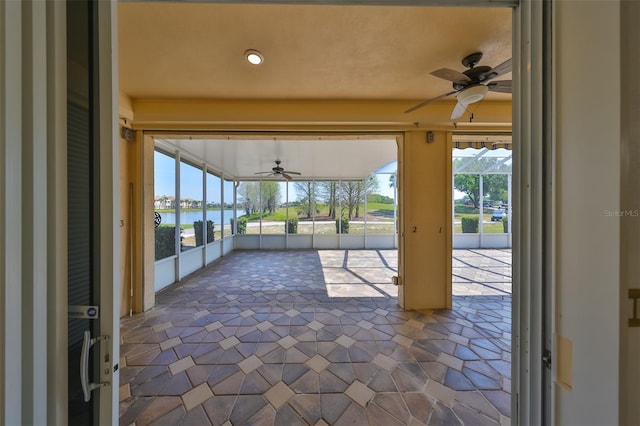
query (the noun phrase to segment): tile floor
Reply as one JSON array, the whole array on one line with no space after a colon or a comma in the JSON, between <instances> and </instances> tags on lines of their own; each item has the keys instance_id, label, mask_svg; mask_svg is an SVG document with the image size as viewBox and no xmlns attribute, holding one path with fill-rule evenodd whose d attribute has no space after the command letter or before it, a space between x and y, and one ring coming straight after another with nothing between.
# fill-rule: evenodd
<instances>
[{"instance_id":1,"label":"tile floor","mask_svg":"<svg viewBox=\"0 0 640 426\"><path fill-rule=\"evenodd\" d=\"M345 425L480 425L507 424L510 420L510 333L511 301L509 276L510 252L502 250L454 251L454 294L475 294L471 296L454 296L453 311L402 311L397 305L396 288L388 283L398 267L396 251L325 250L321 251L237 251L158 294L155 309L121 320L120 425ZM485 266L500 268L498 272L486 272ZM483 279L489 280L488 287L481 284Z\"/></svg>"},{"instance_id":2,"label":"tile floor","mask_svg":"<svg viewBox=\"0 0 640 426\"><path fill-rule=\"evenodd\" d=\"M453 294L470 296L481 295L496 295L500 296L511 295L512 290L511 249L474 249L466 250L454 249L453 254L452 270L453 276Z\"/></svg>"}]
</instances>

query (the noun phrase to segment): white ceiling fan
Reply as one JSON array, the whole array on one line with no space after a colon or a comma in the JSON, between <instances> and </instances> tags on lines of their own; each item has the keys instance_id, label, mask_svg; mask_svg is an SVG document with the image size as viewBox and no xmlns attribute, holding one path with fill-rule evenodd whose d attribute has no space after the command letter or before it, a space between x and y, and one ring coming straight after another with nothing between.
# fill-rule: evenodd
<instances>
[{"instance_id":1,"label":"white ceiling fan","mask_svg":"<svg viewBox=\"0 0 640 426\"><path fill-rule=\"evenodd\" d=\"M447 68L442 68L430 73L437 77L453 82L453 91L447 93L424 101L406 110L405 113L409 113L437 100L439 100L456 93L457 103L451 115L451 119L455 120L462 117L468 106L483 99L488 91L507 93L512 93L512 80L505 80L490 82L492 79L511 71L512 65L512 60L511 58L493 68L486 66L476 66L482 57L482 52L475 52L463 58L462 63L468 69L462 72L460 72Z\"/></svg>"}]
</instances>

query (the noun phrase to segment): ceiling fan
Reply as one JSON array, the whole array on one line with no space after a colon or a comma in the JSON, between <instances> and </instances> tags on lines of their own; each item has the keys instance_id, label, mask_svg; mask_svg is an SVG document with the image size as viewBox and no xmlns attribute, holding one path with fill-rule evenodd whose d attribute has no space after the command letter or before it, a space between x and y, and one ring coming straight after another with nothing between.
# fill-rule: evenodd
<instances>
[{"instance_id":1,"label":"ceiling fan","mask_svg":"<svg viewBox=\"0 0 640 426\"><path fill-rule=\"evenodd\" d=\"M512 80L505 80L489 82L494 78L504 74L510 72L512 67L512 60L511 58L493 68L486 66L475 66L482 58L482 52L475 52L463 58L462 63L468 69L462 72L459 72L448 68L444 68L433 71L431 74L437 77L453 82L453 91L424 101L406 110L405 113L411 112L437 100L439 100L456 93L457 103L451 115L451 119L455 120L461 117L464 113L468 105L479 101L484 98L488 91L507 93L512 93Z\"/></svg>"},{"instance_id":2,"label":"ceiling fan","mask_svg":"<svg viewBox=\"0 0 640 426\"><path fill-rule=\"evenodd\" d=\"M280 166L281 162L280 160L275 160L276 166L271 169L271 171L259 172L254 173L257 174L266 174L269 176L283 176L286 180L291 181L292 179L291 175L301 175L300 172L286 170Z\"/></svg>"}]
</instances>

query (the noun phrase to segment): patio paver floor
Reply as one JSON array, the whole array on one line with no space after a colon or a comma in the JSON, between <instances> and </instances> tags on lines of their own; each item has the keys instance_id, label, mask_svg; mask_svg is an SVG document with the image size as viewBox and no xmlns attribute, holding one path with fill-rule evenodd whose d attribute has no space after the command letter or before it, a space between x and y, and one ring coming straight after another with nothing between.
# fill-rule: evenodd
<instances>
[{"instance_id":1,"label":"patio paver floor","mask_svg":"<svg viewBox=\"0 0 640 426\"><path fill-rule=\"evenodd\" d=\"M508 424L510 415L511 303L509 250L454 251L454 306L452 311L402 311L397 304L397 290L389 281L396 273L398 253L394 250L307 250L303 251L236 251L159 293L153 310L121 320L120 424L255 425L378 424L382 425L435 424Z\"/></svg>"}]
</instances>

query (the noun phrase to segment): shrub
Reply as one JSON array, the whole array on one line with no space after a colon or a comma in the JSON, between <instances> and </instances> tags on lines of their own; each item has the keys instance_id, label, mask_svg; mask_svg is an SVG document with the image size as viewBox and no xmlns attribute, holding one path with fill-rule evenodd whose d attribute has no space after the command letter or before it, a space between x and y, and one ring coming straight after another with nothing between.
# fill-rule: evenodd
<instances>
[{"instance_id":1,"label":"shrub","mask_svg":"<svg viewBox=\"0 0 640 426\"><path fill-rule=\"evenodd\" d=\"M232 217L230 220L231 225L232 233L236 231L233 230L237 228L237 232L239 235L246 234L246 230L248 219L245 217L239 217L237 223L237 227L234 227L234 220Z\"/></svg>"},{"instance_id":2,"label":"shrub","mask_svg":"<svg viewBox=\"0 0 640 426\"><path fill-rule=\"evenodd\" d=\"M345 217L344 217L340 220L341 219L336 219L336 233L341 234L348 234L349 232L349 219Z\"/></svg>"},{"instance_id":3,"label":"shrub","mask_svg":"<svg viewBox=\"0 0 640 426\"><path fill-rule=\"evenodd\" d=\"M175 243L175 226L161 226L155 229L155 260L160 260L165 258L176 254Z\"/></svg>"},{"instance_id":4,"label":"shrub","mask_svg":"<svg viewBox=\"0 0 640 426\"><path fill-rule=\"evenodd\" d=\"M462 232L465 233L478 233L479 231L479 219L476 217L470 217L466 216L461 218L462 224Z\"/></svg>"},{"instance_id":5,"label":"shrub","mask_svg":"<svg viewBox=\"0 0 640 426\"><path fill-rule=\"evenodd\" d=\"M508 216L504 216L502 220L503 227L503 231L504 233L508 233Z\"/></svg>"},{"instance_id":6,"label":"shrub","mask_svg":"<svg viewBox=\"0 0 640 426\"><path fill-rule=\"evenodd\" d=\"M296 217L292 217L287 220L285 225L286 233L289 234L297 234L298 222L298 218Z\"/></svg>"},{"instance_id":7,"label":"shrub","mask_svg":"<svg viewBox=\"0 0 640 426\"><path fill-rule=\"evenodd\" d=\"M196 241L196 246L202 246L202 227L203 221L193 221ZM207 220L207 243L214 242L214 222L210 220Z\"/></svg>"}]
</instances>

